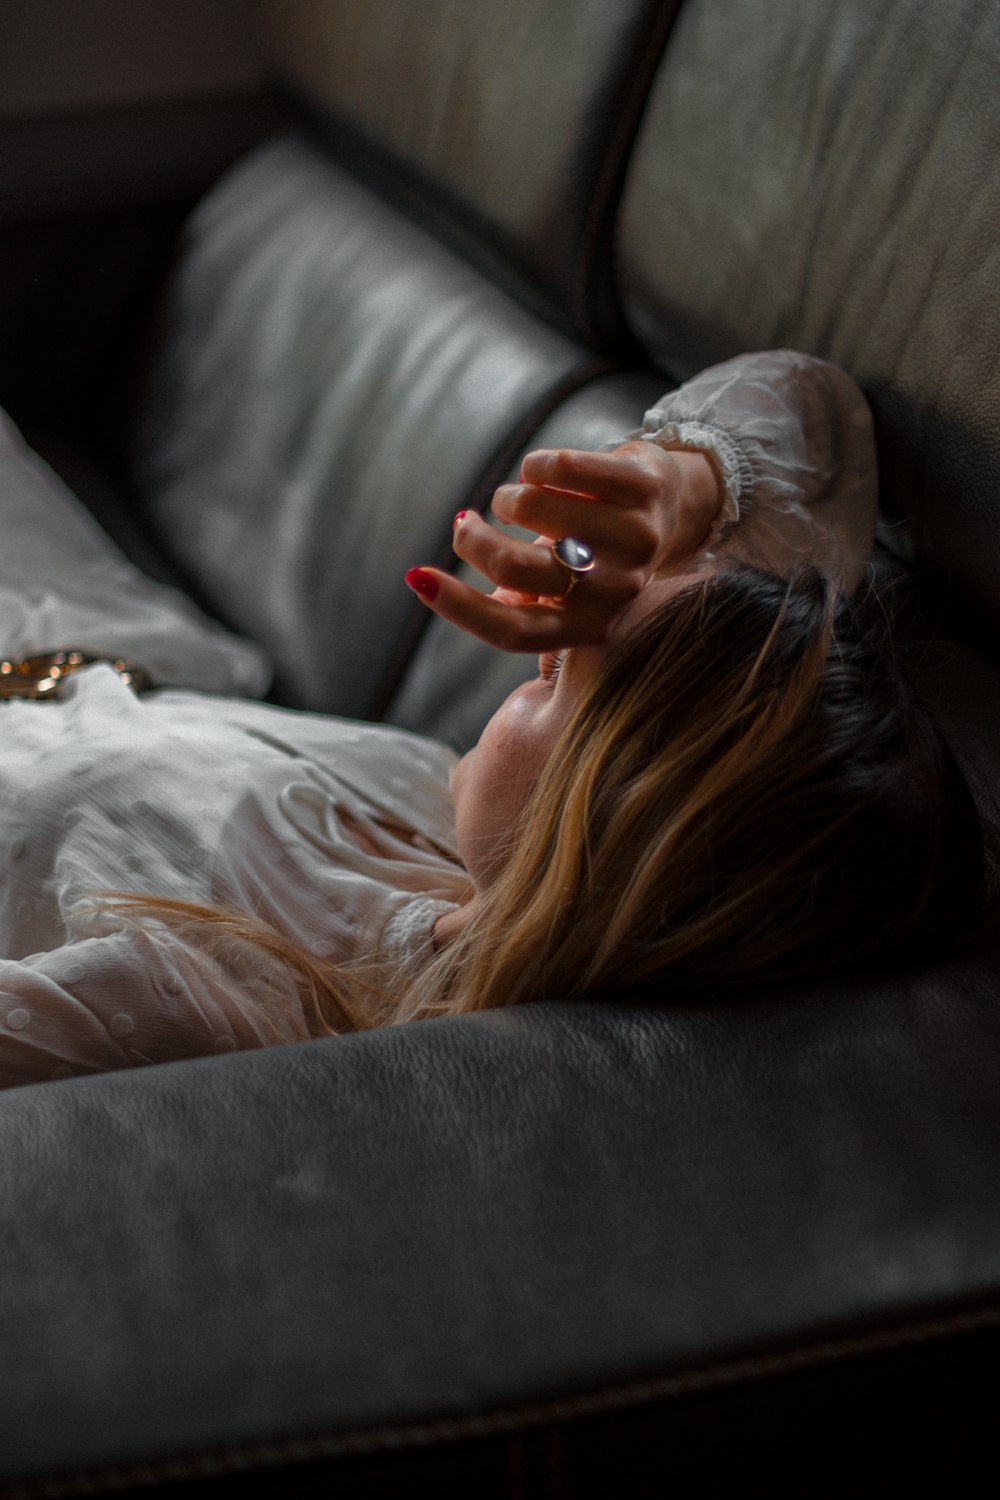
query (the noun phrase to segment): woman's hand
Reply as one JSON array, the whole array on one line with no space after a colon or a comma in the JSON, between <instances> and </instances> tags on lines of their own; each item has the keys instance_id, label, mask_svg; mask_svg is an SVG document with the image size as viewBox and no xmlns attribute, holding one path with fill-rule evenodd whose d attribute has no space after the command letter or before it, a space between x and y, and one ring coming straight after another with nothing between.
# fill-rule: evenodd
<instances>
[{"instance_id":1,"label":"woman's hand","mask_svg":"<svg viewBox=\"0 0 1000 1500\"><path fill-rule=\"evenodd\" d=\"M697 556L723 500L715 471L704 453L665 450L650 442L632 441L608 453L540 449L525 456L518 483L499 487L491 505L497 519L539 533L535 543L513 540L470 511L456 517L453 546L457 554L497 587L486 596L448 573L430 568L412 569L406 580L435 613L503 651L531 652L602 643L615 620L654 576L681 570ZM568 535L589 544L596 562L567 596L568 572L551 554L551 542Z\"/></svg>"}]
</instances>

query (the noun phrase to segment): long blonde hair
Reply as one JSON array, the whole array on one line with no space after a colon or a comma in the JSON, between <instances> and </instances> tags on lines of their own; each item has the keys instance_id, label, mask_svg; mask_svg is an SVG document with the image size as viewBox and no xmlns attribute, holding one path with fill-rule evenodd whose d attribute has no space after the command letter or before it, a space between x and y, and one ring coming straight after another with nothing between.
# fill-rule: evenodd
<instances>
[{"instance_id":1,"label":"long blonde hair","mask_svg":"<svg viewBox=\"0 0 1000 1500\"><path fill-rule=\"evenodd\" d=\"M535 785L490 887L478 894L465 927L449 946L409 973L330 966L245 915L144 897L121 898L127 906L171 923L193 922L215 942L253 943L295 973L315 1035L541 1000L643 991L698 990L820 974L955 938L974 923L982 907L983 857L978 818L963 779L937 730L898 672L880 632L819 573L809 570L790 584L740 565L678 592L605 658Z\"/></svg>"}]
</instances>

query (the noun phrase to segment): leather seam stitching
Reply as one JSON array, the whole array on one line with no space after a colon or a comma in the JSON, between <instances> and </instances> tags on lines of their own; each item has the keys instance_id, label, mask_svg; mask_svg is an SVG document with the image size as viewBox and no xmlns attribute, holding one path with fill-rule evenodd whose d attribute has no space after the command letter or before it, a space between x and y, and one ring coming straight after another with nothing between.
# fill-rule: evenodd
<instances>
[{"instance_id":1,"label":"leather seam stitching","mask_svg":"<svg viewBox=\"0 0 1000 1500\"><path fill-rule=\"evenodd\" d=\"M604 1413L843 1360L860 1354L881 1353L949 1336L1000 1326L1000 1305L973 1312L919 1322L837 1340L823 1340L797 1348L710 1365L576 1396L499 1409L490 1413L399 1424L229 1447L176 1459L155 1460L14 1482L0 1489L1 1500L55 1500L107 1490L146 1487L314 1460L376 1453L486 1436L513 1435L524 1428Z\"/></svg>"},{"instance_id":2,"label":"leather seam stitching","mask_svg":"<svg viewBox=\"0 0 1000 1500\"><path fill-rule=\"evenodd\" d=\"M593 274L593 262L601 228L611 215L616 216L627 174L628 149L635 138L671 32L677 20L681 7L680 0L672 0L661 12L656 28L648 39L641 66L637 69L620 104L617 127L607 145L601 169L595 181L581 236L581 251L577 264L574 312L578 326L592 342L596 341L596 332L590 316L588 285Z\"/></svg>"}]
</instances>

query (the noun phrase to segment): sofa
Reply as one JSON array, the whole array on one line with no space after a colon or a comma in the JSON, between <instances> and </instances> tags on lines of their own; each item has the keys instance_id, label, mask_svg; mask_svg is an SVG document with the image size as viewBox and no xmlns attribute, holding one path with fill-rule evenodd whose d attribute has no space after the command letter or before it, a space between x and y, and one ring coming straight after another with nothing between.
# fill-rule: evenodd
<instances>
[{"instance_id":1,"label":"sofa","mask_svg":"<svg viewBox=\"0 0 1000 1500\"><path fill-rule=\"evenodd\" d=\"M105 185L106 213L80 230L72 263L35 252L54 220L28 215L0 235L3 264L32 264L0 292L11 336L0 354L0 399L133 559L269 654L276 703L403 724L463 747L526 667L440 626L401 584L407 566L449 559L452 514L488 501L529 446L596 446L630 429L653 398L706 364L747 349L792 346L838 361L860 382L875 412L883 491L877 567L892 595L902 655L954 744L987 819L994 819L1000 760L1000 362L997 357L1000 13L988 0L615 0L267 0L258 10L268 89L254 116L177 116L194 176L159 174L150 131L142 194ZM992 933L938 962L715 998L611 994L11 1090L0 1098L0 1493L20 1500L87 1494L372 1496L423 1486L440 1496L566 1497L758 1490L773 1494L972 1493L994 1450L1000 1319L1000 945Z\"/></svg>"}]
</instances>

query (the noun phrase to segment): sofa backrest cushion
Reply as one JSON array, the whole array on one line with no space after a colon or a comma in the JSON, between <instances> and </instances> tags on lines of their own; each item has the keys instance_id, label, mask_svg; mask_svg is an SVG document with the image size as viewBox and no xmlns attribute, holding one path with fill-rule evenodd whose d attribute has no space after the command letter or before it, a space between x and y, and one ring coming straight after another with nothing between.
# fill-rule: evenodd
<instances>
[{"instance_id":1,"label":"sofa backrest cushion","mask_svg":"<svg viewBox=\"0 0 1000 1500\"><path fill-rule=\"evenodd\" d=\"M135 485L142 518L194 589L225 621L263 644L276 664L276 696L292 705L365 718L379 718L428 614L402 581L411 565L451 562L452 515L461 508L485 503L560 394L586 380L595 368L588 351L534 319L488 280L296 137L276 138L223 179L189 222L178 270L164 302L159 348L135 451Z\"/></svg>"},{"instance_id":2,"label":"sofa backrest cushion","mask_svg":"<svg viewBox=\"0 0 1000 1500\"><path fill-rule=\"evenodd\" d=\"M366 0L266 0L262 8L266 43L279 78L311 106L328 148L351 163L389 192L417 202L424 222L437 211L439 230L524 298L540 290L546 303L586 338L599 341L617 321L608 299L611 225L629 148L679 0L422 0L419 4L377 3Z\"/></svg>"},{"instance_id":3,"label":"sofa backrest cushion","mask_svg":"<svg viewBox=\"0 0 1000 1500\"><path fill-rule=\"evenodd\" d=\"M626 189L618 246L621 289L633 325L656 358L683 375L742 349L788 345L842 362L874 402L883 468L885 541L900 557L945 563L963 596L994 624L1000 622L1000 366L997 356L996 289L1000 282L1000 114L996 102L1000 9L990 1L844 0L835 5L803 5L800 0L699 0L682 8L647 111Z\"/></svg>"}]
</instances>

